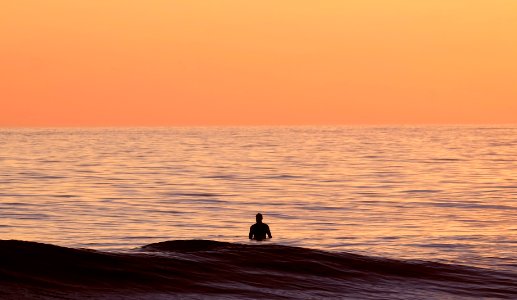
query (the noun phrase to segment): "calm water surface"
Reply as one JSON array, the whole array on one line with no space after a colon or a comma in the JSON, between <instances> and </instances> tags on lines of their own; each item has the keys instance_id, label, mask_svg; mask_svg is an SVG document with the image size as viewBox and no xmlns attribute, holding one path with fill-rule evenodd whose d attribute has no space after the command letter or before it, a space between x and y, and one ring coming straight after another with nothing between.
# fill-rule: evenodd
<instances>
[{"instance_id":1,"label":"calm water surface","mask_svg":"<svg viewBox=\"0 0 517 300\"><path fill-rule=\"evenodd\" d=\"M66 246L111 250L129 249L153 242L180 239L203 239L247 243L248 230L257 212L263 213L272 230L274 243L335 251L343 251L396 258L409 258L459 263L496 269L517 270L517 126L483 127L463 126L459 127L262 127L214 128L34 129L0 129L0 238L30 240Z\"/></svg>"}]
</instances>

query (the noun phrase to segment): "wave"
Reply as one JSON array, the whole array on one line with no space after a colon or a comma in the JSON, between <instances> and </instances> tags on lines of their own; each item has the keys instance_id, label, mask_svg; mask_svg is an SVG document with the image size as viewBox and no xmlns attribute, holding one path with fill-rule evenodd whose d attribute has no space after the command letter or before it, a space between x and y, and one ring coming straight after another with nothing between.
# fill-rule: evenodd
<instances>
[{"instance_id":1,"label":"wave","mask_svg":"<svg viewBox=\"0 0 517 300\"><path fill-rule=\"evenodd\" d=\"M345 253L338 253L264 243L250 245L202 240L181 240L161 242L124 252L104 252L86 249L67 248L48 244L13 240L0 240L0 299L109 299L113 298L132 299L217 298L254 299L258 298L283 299L351 298L356 299L398 299L435 298L464 299L481 297L507 299L517 298L517 275L512 273L451 264L411 260L398 260Z\"/></svg>"}]
</instances>

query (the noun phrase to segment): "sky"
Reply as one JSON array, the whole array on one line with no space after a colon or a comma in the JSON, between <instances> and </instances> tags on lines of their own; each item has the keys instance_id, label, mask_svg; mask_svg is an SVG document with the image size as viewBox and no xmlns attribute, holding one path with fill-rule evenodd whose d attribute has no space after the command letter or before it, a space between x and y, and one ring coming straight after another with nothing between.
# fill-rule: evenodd
<instances>
[{"instance_id":1,"label":"sky","mask_svg":"<svg viewBox=\"0 0 517 300\"><path fill-rule=\"evenodd\" d=\"M0 126L140 126L237 125L492 124L517 123L517 1L513 0L320 0L269 0L253 1L231 0L145 0L17 0L0 2Z\"/></svg>"}]
</instances>

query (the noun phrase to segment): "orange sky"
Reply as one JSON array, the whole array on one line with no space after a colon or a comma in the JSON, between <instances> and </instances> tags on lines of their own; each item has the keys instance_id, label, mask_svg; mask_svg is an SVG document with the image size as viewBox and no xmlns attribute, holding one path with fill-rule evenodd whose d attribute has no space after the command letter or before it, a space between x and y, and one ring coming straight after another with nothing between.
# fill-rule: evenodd
<instances>
[{"instance_id":1,"label":"orange sky","mask_svg":"<svg viewBox=\"0 0 517 300\"><path fill-rule=\"evenodd\" d=\"M204 1L145 0L18 0L0 2L0 126L94 126L332 124L517 123L517 0L321 0L280 0L254 1L232 0Z\"/></svg>"}]
</instances>

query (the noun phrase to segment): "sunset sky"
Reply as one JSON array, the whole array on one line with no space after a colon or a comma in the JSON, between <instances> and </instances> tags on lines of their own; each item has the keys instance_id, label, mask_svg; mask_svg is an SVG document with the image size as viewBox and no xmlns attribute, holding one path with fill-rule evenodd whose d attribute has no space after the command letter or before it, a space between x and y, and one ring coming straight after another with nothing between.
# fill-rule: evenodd
<instances>
[{"instance_id":1,"label":"sunset sky","mask_svg":"<svg viewBox=\"0 0 517 300\"><path fill-rule=\"evenodd\" d=\"M517 1L513 0L310 0L245 1L241 0L198 1L150 0L18 0L0 2L0 126L140 126L207 125L385 124L517 123Z\"/></svg>"}]
</instances>

